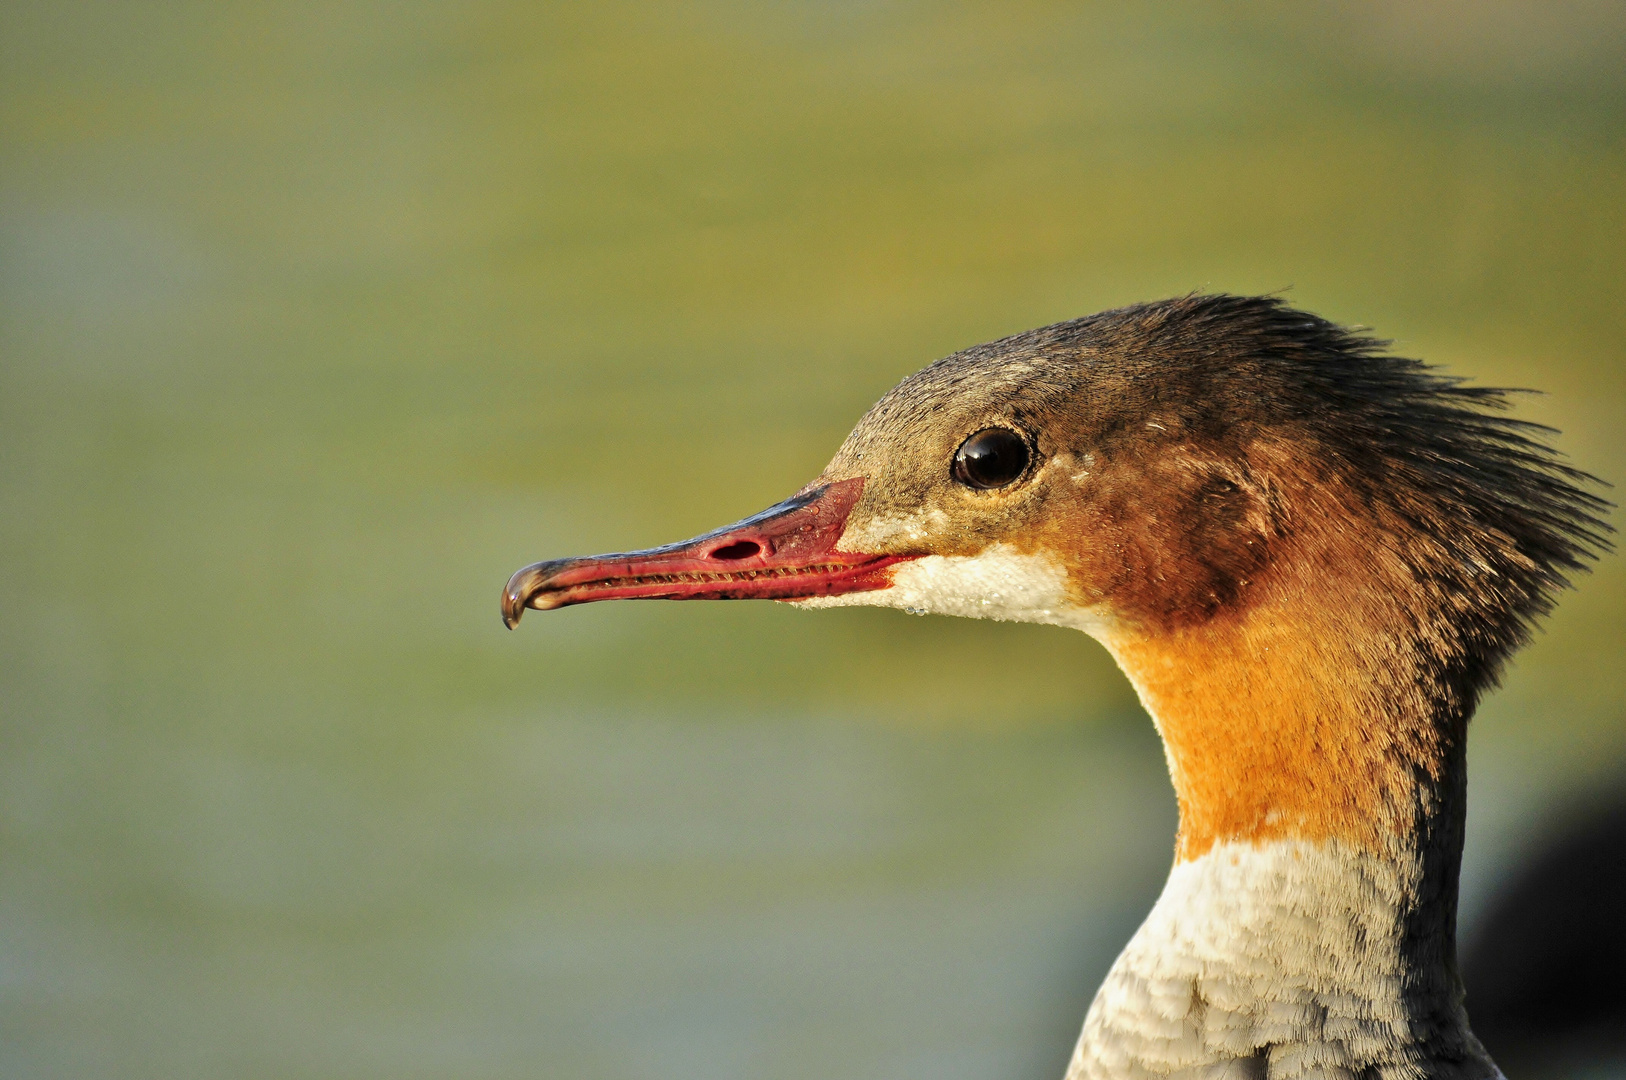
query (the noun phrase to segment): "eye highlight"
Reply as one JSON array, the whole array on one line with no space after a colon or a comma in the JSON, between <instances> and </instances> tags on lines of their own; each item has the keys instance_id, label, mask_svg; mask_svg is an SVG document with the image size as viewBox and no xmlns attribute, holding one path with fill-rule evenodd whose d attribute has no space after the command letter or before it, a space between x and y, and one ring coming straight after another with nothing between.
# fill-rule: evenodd
<instances>
[{"instance_id":1,"label":"eye highlight","mask_svg":"<svg viewBox=\"0 0 1626 1080\"><path fill-rule=\"evenodd\" d=\"M1027 471L1030 458L1029 446L1020 435L1006 428L990 427L974 433L963 442L954 455L951 473L955 481L981 491L1009 486Z\"/></svg>"}]
</instances>

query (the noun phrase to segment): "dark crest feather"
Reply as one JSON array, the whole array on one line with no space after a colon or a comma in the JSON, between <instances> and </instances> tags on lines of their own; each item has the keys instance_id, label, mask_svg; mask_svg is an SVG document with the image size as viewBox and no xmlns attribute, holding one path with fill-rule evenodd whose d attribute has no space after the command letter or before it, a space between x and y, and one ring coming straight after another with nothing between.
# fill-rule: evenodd
<instances>
[{"instance_id":1,"label":"dark crest feather","mask_svg":"<svg viewBox=\"0 0 1626 1080\"><path fill-rule=\"evenodd\" d=\"M1612 528L1602 518L1612 504L1590 491L1603 483L1566 463L1548 441L1554 429L1505 415L1515 390L1467 385L1414 359L1389 354L1389 342L1288 307L1280 298L1221 295L1194 295L1112 311L1038 332L1054 343L1142 339L1150 353L1202 374L1203 387L1231 417L1263 410L1273 422L1295 425L1346 466L1348 475L1371 499L1404 516L1434 555L1415 569L1458 597L1456 646L1479 675L1492 678L1503 657L1524 640L1573 575L1610 548ZM1179 374L1160 363L1164 376Z\"/></svg>"}]
</instances>

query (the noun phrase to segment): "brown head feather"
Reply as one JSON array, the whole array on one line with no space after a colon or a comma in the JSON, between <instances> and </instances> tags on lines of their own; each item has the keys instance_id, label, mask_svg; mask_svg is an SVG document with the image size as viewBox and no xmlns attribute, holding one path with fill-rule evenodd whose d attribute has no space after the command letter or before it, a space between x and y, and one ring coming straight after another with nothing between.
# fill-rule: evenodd
<instances>
[{"instance_id":1,"label":"brown head feather","mask_svg":"<svg viewBox=\"0 0 1626 1080\"><path fill-rule=\"evenodd\" d=\"M872 519L942 511L927 543L896 539L900 552L971 556L997 542L1060 559L1078 605L1106 612L1119 628L1106 638L1162 727L1183 809L1182 854L1195 855L1219 838L1338 835L1369 843L1438 796L1474 704L1572 575L1608 545L1603 503L1545 442L1550 430L1504 415L1509 391L1469 386L1386 350L1387 343L1288 307L1279 298L1191 295L1048 326L951 355L908 378L870 410L825 474L875 476L857 512ZM964 437L987 425L1011 426L1031 441L1037 463L1026 481L1000 492L972 492L949 482L944 464Z\"/></svg>"}]
</instances>

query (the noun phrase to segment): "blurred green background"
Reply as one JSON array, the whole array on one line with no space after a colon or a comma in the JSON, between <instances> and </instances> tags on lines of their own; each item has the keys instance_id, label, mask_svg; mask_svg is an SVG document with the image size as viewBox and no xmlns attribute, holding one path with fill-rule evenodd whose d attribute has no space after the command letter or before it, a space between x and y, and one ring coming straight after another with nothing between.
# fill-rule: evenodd
<instances>
[{"instance_id":1,"label":"blurred green background","mask_svg":"<svg viewBox=\"0 0 1626 1080\"><path fill-rule=\"evenodd\" d=\"M1101 649L1072 631L755 604L591 606L500 626L497 593L511 570L537 558L678 540L769 505L814 476L862 410L901 376L954 349L1031 326L1192 289L1271 291L1483 382L1542 388L1521 414L1557 426L1575 464L1610 480L1626 475L1626 4L1576 1L1291 4L863 3L8 3L0 8L0 1068L6 1077L1057 1078L1097 981L1156 893L1170 858L1173 803L1151 728ZM1476 721L1464 925L1548 832L1619 786L1626 764L1626 572L1610 558L1570 596Z\"/></svg>"}]
</instances>

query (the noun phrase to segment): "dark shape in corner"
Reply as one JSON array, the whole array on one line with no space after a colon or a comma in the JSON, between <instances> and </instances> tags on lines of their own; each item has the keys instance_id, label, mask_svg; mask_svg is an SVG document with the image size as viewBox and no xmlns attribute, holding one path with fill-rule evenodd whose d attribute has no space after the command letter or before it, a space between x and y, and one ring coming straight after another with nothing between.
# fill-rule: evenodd
<instances>
[{"instance_id":1,"label":"dark shape in corner","mask_svg":"<svg viewBox=\"0 0 1626 1080\"><path fill-rule=\"evenodd\" d=\"M1560 833L1496 896L1463 956L1462 970L1473 1029L1508 1075L1557 1076L1608 1066L1626 1067L1626 799Z\"/></svg>"}]
</instances>

